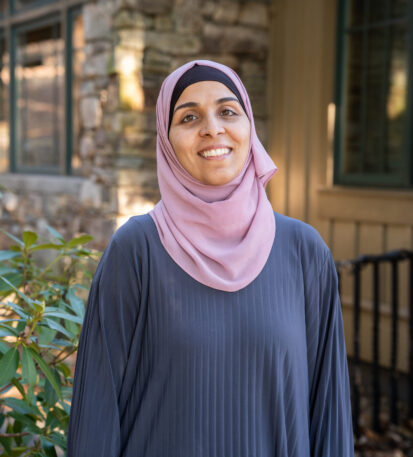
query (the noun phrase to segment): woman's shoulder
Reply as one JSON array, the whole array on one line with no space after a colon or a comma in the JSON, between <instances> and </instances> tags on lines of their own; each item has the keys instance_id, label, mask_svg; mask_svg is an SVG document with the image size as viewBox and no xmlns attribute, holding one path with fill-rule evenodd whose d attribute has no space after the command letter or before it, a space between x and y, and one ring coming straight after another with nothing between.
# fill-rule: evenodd
<instances>
[{"instance_id":1,"label":"woman's shoulder","mask_svg":"<svg viewBox=\"0 0 413 457\"><path fill-rule=\"evenodd\" d=\"M109 241L108 245L115 245L125 252L132 252L146 244L148 239L153 236L156 229L155 223L149 213L132 216L115 231Z\"/></svg>"},{"instance_id":2,"label":"woman's shoulder","mask_svg":"<svg viewBox=\"0 0 413 457\"><path fill-rule=\"evenodd\" d=\"M316 228L307 223L289 216L284 215L274 212L276 223L276 240L284 246L295 251L300 257L301 262L305 263L309 263L313 265L317 264L321 268L327 258L331 253L329 248Z\"/></svg>"}]
</instances>

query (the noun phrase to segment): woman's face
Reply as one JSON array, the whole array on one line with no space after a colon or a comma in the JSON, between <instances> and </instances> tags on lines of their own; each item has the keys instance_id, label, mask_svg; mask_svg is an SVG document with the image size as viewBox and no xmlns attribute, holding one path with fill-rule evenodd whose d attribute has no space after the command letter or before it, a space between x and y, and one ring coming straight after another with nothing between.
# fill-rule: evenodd
<instances>
[{"instance_id":1,"label":"woman's face","mask_svg":"<svg viewBox=\"0 0 413 457\"><path fill-rule=\"evenodd\" d=\"M180 163L195 178L206 185L223 185L233 180L241 171L249 152L250 132L250 123L248 118L233 92L222 83L214 81L202 81L190 85L183 91L176 103L169 133L170 142Z\"/></svg>"}]
</instances>

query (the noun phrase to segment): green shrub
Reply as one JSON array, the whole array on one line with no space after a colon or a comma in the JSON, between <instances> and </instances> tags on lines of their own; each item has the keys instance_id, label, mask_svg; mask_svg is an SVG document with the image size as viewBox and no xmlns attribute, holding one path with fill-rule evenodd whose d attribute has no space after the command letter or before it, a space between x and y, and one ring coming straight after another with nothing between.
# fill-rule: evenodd
<instances>
[{"instance_id":1,"label":"green shrub","mask_svg":"<svg viewBox=\"0 0 413 457\"><path fill-rule=\"evenodd\" d=\"M52 228L47 228L55 240L39 244L37 233L24 231L21 239L3 231L13 242L9 249L0 251L0 447L0 456L57 456L65 452L73 380L67 358L76 352L85 310L85 302L93 274L89 269L94 269L101 253L84 247L93 237L85 235L67 241ZM49 254L50 263L42 266L38 254Z\"/></svg>"}]
</instances>

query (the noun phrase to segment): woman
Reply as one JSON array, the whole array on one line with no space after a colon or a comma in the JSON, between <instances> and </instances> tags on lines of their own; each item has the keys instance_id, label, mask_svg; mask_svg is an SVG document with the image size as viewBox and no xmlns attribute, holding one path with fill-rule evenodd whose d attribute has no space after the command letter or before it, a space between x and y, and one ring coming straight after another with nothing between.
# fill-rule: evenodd
<instances>
[{"instance_id":1,"label":"woman","mask_svg":"<svg viewBox=\"0 0 413 457\"><path fill-rule=\"evenodd\" d=\"M162 199L149 214L131 217L112 237L102 257L92 283L79 345L68 437L68 457L348 457L354 455L347 361L335 267L330 251L315 230L306 224L273 212L263 188L277 169L256 136L250 101L242 83L233 70L215 62L200 60L184 64L165 79L157 103L157 148L158 178Z\"/></svg>"}]
</instances>

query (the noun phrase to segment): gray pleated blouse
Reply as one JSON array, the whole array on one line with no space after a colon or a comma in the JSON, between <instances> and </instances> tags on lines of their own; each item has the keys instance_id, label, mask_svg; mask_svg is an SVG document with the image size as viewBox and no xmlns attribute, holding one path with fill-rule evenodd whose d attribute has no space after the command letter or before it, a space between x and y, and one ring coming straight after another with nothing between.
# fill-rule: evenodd
<instances>
[{"instance_id":1,"label":"gray pleated blouse","mask_svg":"<svg viewBox=\"0 0 413 457\"><path fill-rule=\"evenodd\" d=\"M199 283L178 266L162 246L154 221L148 214L131 217L111 238L94 276L90 291L78 348L68 438L67 457L353 457L354 452L348 370L336 271L330 251L314 228L300 221L276 213L276 238L265 267L253 282L237 292L223 292Z\"/></svg>"}]
</instances>

